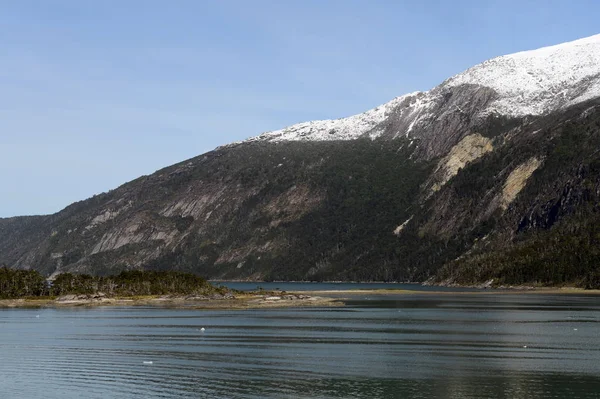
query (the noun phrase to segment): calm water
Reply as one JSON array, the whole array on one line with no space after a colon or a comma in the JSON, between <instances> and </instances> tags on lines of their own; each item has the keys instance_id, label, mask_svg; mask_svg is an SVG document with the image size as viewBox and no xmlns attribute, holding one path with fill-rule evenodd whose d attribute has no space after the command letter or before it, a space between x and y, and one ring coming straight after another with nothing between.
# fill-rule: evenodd
<instances>
[{"instance_id":1,"label":"calm water","mask_svg":"<svg viewBox=\"0 0 600 399\"><path fill-rule=\"evenodd\" d=\"M341 308L222 311L121 308L21 310L0 310L0 398L413 398L600 398L600 297L586 296L520 295L422 294L417 296L360 295Z\"/></svg>"},{"instance_id":2,"label":"calm water","mask_svg":"<svg viewBox=\"0 0 600 399\"><path fill-rule=\"evenodd\" d=\"M332 282L326 283L296 282L228 282L214 281L213 283L226 286L232 289L242 290L247 291L263 289L268 290L302 291L337 290L369 290L386 289L405 290L458 292L473 291L478 291L478 289L428 286L423 286L419 284L397 283L360 283Z\"/></svg>"}]
</instances>

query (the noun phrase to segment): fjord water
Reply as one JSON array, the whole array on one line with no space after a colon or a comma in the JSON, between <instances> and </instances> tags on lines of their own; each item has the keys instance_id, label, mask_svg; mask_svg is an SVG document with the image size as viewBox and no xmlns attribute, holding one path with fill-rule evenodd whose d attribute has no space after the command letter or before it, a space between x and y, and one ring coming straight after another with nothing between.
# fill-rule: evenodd
<instances>
[{"instance_id":1,"label":"fjord water","mask_svg":"<svg viewBox=\"0 0 600 399\"><path fill-rule=\"evenodd\" d=\"M242 310L208 310L139 308L0 309L0 398L405 398L598 398L600 394L600 297L584 295L425 293L414 295L381 295L366 293L351 297L346 307Z\"/></svg>"},{"instance_id":2,"label":"fjord water","mask_svg":"<svg viewBox=\"0 0 600 399\"><path fill-rule=\"evenodd\" d=\"M381 290L385 289L394 290L427 291L437 292L441 291L446 292L458 292L479 291L478 289L458 287L447 287L429 286L413 283L395 283L373 282L364 283L340 282L241 282L219 281L212 281L217 285L222 285L235 290L254 291L262 289L267 290L302 291L338 291L353 290L357 291L366 290Z\"/></svg>"}]
</instances>

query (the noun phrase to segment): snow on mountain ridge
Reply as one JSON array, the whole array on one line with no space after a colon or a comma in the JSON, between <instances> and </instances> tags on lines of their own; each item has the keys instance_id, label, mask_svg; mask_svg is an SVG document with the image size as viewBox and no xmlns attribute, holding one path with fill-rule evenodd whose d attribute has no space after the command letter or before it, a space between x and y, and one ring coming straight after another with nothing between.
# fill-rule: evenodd
<instances>
[{"instance_id":1,"label":"snow on mountain ridge","mask_svg":"<svg viewBox=\"0 0 600 399\"><path fill-rule=\"evenodd\" d=\"M600 74L600 34L583 39L530 51L520 52L491 59L473 67L462 73L447 80L443 85L450 87L466 84L477 84L492 88L498 93L499 97L486 112L495 112L509 116L540 115L567 105L571 105L600 95L592 81L585 85L586 78L597 78Z\"/></svg>"},{"instance_id":2,"label":"snow on mountain ridge","mask_svg":"<svg viewBox=\"0 0 600 399\"><path fill-rule=\"evenodd\" d=\"M353 139L362 134L372 129L384 120L390 111L394 109L405 100L422 92L413 92L393 99L389 102L367 111L363 113L344 118L332 120L321 120L305 122L293 125L283 129L264 133L258 136L252 138L246 141L266 140L275 141L318 140L346 140Z\"/></svg>"},{"instance_id":3,"label":"snow on mountain ridge","mask_svg":"<svg viewBox=\"0 0 600 399\"><path fill-rule=\"evenodd\" d=\"M482 116L494 113L515 117L543 114L600 96L600 34L594 36L543 48L511 54L490 59L446 80L442 84L427 92L415 92L398 97L387 103L358 115L334 120L323 120L300 123L278 130L264 133L246 141L256 141L351 140L368 133L369 137L374 138L379 136L383 130L376 128L394 111L406 122L407 129L397 134L408 136L419 123L435 116L428 112L437 102L442 101L442 93L464 85L474 85L488 87L496 92L497 98L477 115Z\"/></svg>"}]
</instances>

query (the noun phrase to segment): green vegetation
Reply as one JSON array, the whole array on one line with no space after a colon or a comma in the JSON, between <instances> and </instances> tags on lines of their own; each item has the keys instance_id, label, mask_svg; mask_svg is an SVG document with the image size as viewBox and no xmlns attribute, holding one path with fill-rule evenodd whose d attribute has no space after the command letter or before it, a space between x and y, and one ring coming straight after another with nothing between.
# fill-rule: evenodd
<instances>
[{"instance_id":1,"label":"green vegetation","mask_svg":"<svg viewBox=\"0 0 600 399\"><path fill-rule=\"evenodd\" d=\"M4 299L11 298L48 296L48 289L45 278L38 272L33 270L13 270L6 267L0 267L0 298Z\"/></svg>"},{"instance_id":2,"label":"green vegetation","mask_svg":"<svg viewBox=\"0 0 600 399\"><path fill-rule=\"evenodd\" d=\"M311 183L316 188L327 187L326 196L321 206L287 227L288 241L295 243L287 251L285 262L275 261L268 278L282 280L287 278L321 280L403 280L411 278L406 268L397 266L403 263L402 254L398 239L393 233L394 229L410 217L414 209L420 185L431 170L431 164L426 162L416 163L409 159L413 149L406 140L386 141L375 141L364 139L331 148L327 158L311 178Z\"/></svg>"},{"instance_id":3,"label":"green vegetation","mask_svg":"<svg viewBox=\"0 0 600 399\"><path fill-rule=\"evenodd\" d=\"M202 296L219 294L224 295L229 291L223 287L215 287L202 278L189 273L158 271L124 271L117 275L100 277L81 274L64 273L58 276L50 285L39 272L32 270L14 270L3 266L0 270L0 298L7 299L31 297L96 294L100 292L110 297L119 296L166 295L189 295Z\"/></svg>"},{"instance_id":4,"label":"green vegetation","mask_svg":"<svg viewBox=\"0 0 600 399\"><path fill-rule=\"evenodd\" d=\"M473 285L486 281L493 280L495 285L519 285L552 286L571 285L591 289L600 289L600 218L580 220L577 225L569 224L562 224L548 231L538 232L531 235L525 240L509 248L477 254L449 264L442 268L438 274L439 281L450 279L455 283L465 285Z\"/></svg>"}]
</instances>

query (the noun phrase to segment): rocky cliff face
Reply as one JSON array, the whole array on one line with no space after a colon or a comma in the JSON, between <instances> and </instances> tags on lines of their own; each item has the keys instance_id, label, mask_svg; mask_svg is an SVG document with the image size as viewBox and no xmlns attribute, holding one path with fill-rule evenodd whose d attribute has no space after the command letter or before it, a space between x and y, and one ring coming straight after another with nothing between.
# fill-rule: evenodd
<instances>
[{"instance_id":1,"label":"rocky cliff face","mask_svg":"<svg viewBox=\"0 0 600 399\"><path fill-rule=\"evenodd\" d=\"M496 58L449 79L431 91L408 94L360 115L338 120L304 123L227 146L132 181L112 191L72 205L54 215L26 218L0 219L0 262L19 268L35 268L49 275L66 271L106 274L124 269L172 269L192 271L211 278L276 279L425 280L433 276L448 283L473 283L483 279L554 284L566 281L586 284L594 279L594 251L585 249L594 243L593 224L580 222L596 218L600 171L597 148L600 143L600 35L562 45ZM569 233L580 240L573 247L586 253L585 267L560 274L574 250L563 250L545 274L534 268L542 257L547 263L548 251L539 250L540 243ZM489 260L502 253L503 270L492 267ZM519 247L532 256L514 253ZM535 269L543 276L523 272Z\"/></svg>"}]
</instances>

